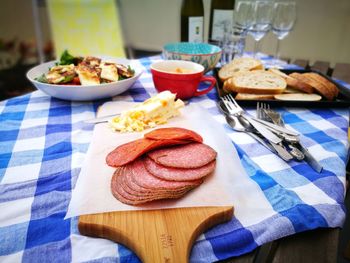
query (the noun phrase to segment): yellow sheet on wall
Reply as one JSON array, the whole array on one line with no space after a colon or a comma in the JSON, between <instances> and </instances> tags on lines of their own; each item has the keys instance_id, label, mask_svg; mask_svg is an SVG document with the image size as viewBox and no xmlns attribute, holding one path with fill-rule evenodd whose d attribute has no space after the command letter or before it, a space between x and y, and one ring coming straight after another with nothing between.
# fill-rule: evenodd
<instances>
[{"instance_id":1,"label":"yellow sheet on wall","mask_svg":"<svg viewBox=\"0 0 350 263\"><path fill-rule=\"evenodd\" d=\"M125 57L124 46L122 36L122 30L120 25L118 12L115 0L47 0L51 26L51 30L53 34L53 40L55 47L56 56L59 57L62 52L66 49L73 55L92 55L99 56L104 55L118 57Z\"/></svg>"}]
</instances>

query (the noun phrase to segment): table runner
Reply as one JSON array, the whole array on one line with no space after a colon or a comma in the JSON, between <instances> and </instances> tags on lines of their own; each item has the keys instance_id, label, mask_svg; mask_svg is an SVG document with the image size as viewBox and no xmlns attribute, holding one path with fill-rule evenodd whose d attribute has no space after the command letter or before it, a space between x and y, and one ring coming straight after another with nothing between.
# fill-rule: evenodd
<instances>
[{"instance_id":1,"label":"table runner","mask_svg":"<svg viewBox=\"0 0 350 263\"><path fill-rule=\"evenodd\" d=\"M93 126L82 122L86 119L93 118L99 105L109 100L90 102L69 102L49 97L39 90L30 94L0 102L0 261L15 262L22 261L26 262L38 260L56 262L140 262L135 254L124 246L107 240L87 237L80 235L77 226L78 217L63 220L92 134ZM347 135L349 116L349 109L327 109L277 108L283 115L286 125L300 132L303 143L321 163L324 167L322 174L318 174L303 162L284 162L245 134L232 131L216 107L217 94L215 90L204 96L191 99L191 103L196 103L205 108L226 130L238 152L243 166L251 180L256 183L265 199L257 200L249 192L242 200L246 201L246 209L239 214L254 213L254 220L246 221L244 217L238 218L234 217L230 222L215 227L200 236L194 244L190 258L190 262L210 262L244 254L267 242L296 233L321 227L341 227L345 218L344 194L345 171L348 149ZM114 99L140 102L156 94L149 69L150 63L161 58L157 56L142 59L138 61L144 68L143 75L132 88ZM270 57L261 57L265 62L269 62ZM248 108L250 114L255 114L254 109ZM297 68L289 65L283 65L288 67Z\"/></svg>"}]
</instances>

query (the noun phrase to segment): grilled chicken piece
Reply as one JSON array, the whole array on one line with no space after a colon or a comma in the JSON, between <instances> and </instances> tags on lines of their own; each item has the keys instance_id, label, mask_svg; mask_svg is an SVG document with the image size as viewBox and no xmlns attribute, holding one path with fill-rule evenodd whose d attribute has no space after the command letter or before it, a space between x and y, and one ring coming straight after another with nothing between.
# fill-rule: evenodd
<instances>
[{"instance_id":1,"label":"grilled chicken piece","mask_svg":"<svg viewBox=\"0 0 350 263\"><path fill-rule=\"evenodd\" d=\"M80 63L76 68L76 72L77 72L82 86L100 84L100 80L99 76L100 72L99 72L98 68L90 67L86 65L83 64L85 63Z\"/></svg>"},{"instance_id":2,"label":"grilled chicken piece","mask_svg":"<svg viewBox=\"0 0 350 263\"><path fill-rule=\"evenodd\" d=\"M108 81L115 82L119 80L119 78L118 69L114 63L103 62L100 64L101 72L101 78Z\"/></svg>"},{"instance_id":3,"label":"grilled chicken piece","mask_svg":"<svg viewBox=\"0 0 350 263\"><path fill-rule=\"evenodd\" d=\"M76 73L74 69L74 64L69 64L71 65L60 65L52 67L46 77L48 83L54 84L67 83L73 80L73 79L76 75Z\"/></svg>"}]
</instances>

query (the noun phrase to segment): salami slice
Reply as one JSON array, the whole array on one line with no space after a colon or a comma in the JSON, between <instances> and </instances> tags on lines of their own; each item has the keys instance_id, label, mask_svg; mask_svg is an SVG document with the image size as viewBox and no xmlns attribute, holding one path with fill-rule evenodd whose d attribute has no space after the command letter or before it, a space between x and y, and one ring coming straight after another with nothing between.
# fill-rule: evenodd
<instances>
[{"instance_id":1,"label":"salami slice","mask_svg":"<svg viewBox=\"0 0 350 263\"><path fill-rule=\"evenodd\" d=\"M107 155L106 159L106 163L110 166L115 167L119 167L129 163L133 161L140 156L152 150L165 146L173 145L177 145L189 143L189 141L168 139L162 140L155 140L144 138L135 140L119 146Z\"/></svg>"},{"instance_id":2,"label":"salami slice","mask_svg":"<svg viewBox=\"0 0 350 263\"><path fill-rule=\"evenodd\" d=\"M173 181L179 181L194 180L202 178L212 173L215 169L216 162L215 160L205 165L198 168L192 168L188 169L182 168L176 168L168 167L158 164L148 157L144 159L144 164L147 170L153 175L161 179Z\"/></svg>"},{"instance_id":3,"label":"salami slice","mask_svg":"<svg viewBox=\"0 0 350 263\"><path fill-rule=\"evenodd\" d=\"M136 184L145 188L152 189L164 189L172 191L189 187L195 187L199 185L204 181L200 179L189 181L169 181L160 179L156 177L149 173L145 167L142 159L137 159L130 165L131 169L132 179Z\"/></svg>"},{"instance_id":4,"label":"salami slice","mask_svg":"<svg viewBox=\"0 0 350 263\"><path fill-rule=\"evenodd\" d=\"M152 151L147 154L152 160L161 165L169 167L180 168L197 168L205 165L215 160L217 153L209 146L205 144L199 143L192 143L183 145L164 148Z\"/></svg>"},{"instance_id":5,"label":"salami slice","mask_svg":"<svg viewBox=\"0 0 350 263\"><path fill-rule=\"evenodd\" d=\"M203 178L214 171L216 163L216 157L217 153L209 146L202 143L203 139L200 135L192 131L186 129L174 127L175 128L161 128L145 134L145 137L119 146L106 156L106 161L108 165L117 168L112 178L111 185L112 194L120 201L126 204L133 205L137 205L161 199L180 198L192 189L198 186L203 182Z\"/></svg>"},{"instance_id":6,"label":"salami slice","mask_svg":"<svg viewBox=\"0 0 350 263\"><path fill-rule=\"evenodd\" d=\"M136 196L129 193L124 189L123 184L123 171L117 169L112 178L111 185L111 189L113 196L123 203L131 205L137 205L156 200L163 199L179 198L189 191L191 189L187 189L180 192L174 193L170 192L166 194L159 194L155 193L152 195Z\"/></svg>"},{"instance_id":7,"label":"salami slice","mask_svg":"<svg viewBox=\"0 0 350 263\"><path fill-rule=\"evenodd\" d=\"M128 165L124 170L122 178L122 183L124 190L131 194L135 196L139 196L141 197L158 195L167 194L167 195L172 194L174 195L192 189L192 187L185 186L185 187L178 188L175 190L170 191L166 189L151 189L140 186L134 182L132 178L131 170Z\"/></svg>"},{"instance_id":8,"label":"salami slice","mask_svg":"<svg viewBox=\"0 0 350 263\"><path fill-rule=\"evenodd\" d=\"M203 138L197 133L193 131L187 129L176 127L171 127L167 128L159 128L145 134L144 135L145 138L157 140L171 139L178 140L186 140L198 142L203 142Z\"/></svg>"}]
</instances>

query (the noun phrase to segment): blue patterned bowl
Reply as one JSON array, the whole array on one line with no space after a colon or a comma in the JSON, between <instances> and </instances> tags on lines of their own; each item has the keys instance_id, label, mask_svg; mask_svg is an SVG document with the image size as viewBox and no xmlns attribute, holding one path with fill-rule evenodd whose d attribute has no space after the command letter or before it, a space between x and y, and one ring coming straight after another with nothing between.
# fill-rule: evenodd
<instances>
[{"instance_id":1,"label":"blue patterned bowl","mask_svg":"<svg viewBox=\"0 0 350 263\"><path fill-rule=\"evenodd\" d=\"M163 55L164 59L171 60L182 60L195 62L200 64L204 66L206 72L207 72L213 69L219 61L221 56L221 48L217 46L205 43L176 42L178 43L170 43L166 44L163 48Z\"/></svg>"}]
</instances>

